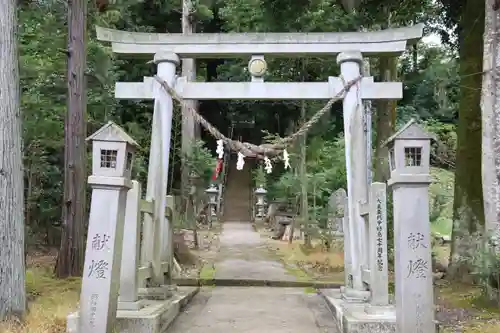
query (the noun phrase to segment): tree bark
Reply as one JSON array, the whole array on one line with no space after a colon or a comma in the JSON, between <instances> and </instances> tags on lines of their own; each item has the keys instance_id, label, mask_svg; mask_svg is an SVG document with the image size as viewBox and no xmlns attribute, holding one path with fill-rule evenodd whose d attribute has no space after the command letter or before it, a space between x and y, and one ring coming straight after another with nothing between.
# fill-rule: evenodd
<instances>
[{"instance_id":1,"label":"tree bark","mask_svg":"<svg viewBox=\"0 0 500 333\"><path fill-rule=\"evenodd\" d=\"M24 317L26 308L24 244L25 242L24 219L24 192L22 154L22 120L20 110L19 72L17 42L17 0L1 0L0 5L0 321L10 316Z\"/></svg>"},{"instance_id":2,"label":"tree bark","mask_svg":"<svg viewBox=\"0 0 500 333\"><path fill-rule=\"evenodd\" d=\"M65 122L65 161L64 194L62 209L63 228L60 249L56 265L55 272L58 277L81 276L84 262L84 241L86 173L86 148L85 144L86 128L86 102L85 79L86 57L86 21L87 5L86 0L73 0L69 3L68 10L69 33L68 38L68 59L67 82L68 87L67 112Z\"/></svg>"},{"instance_id":3,"label":"tree bark","mask_svg":"<svg viewBox=\"0 0 500 333\"><path fill-rule=\"evenodd\" d=\"M500 78L498 75L498 68L500 65L499 38L500 40L500 13L494 8L496 0L486 0L483 67L484 72L482 86L481 106L482 114L482 177L483 191L486 235L489 237L494 236L500 239L500 96L497 92L498 87L500 87Z\"/></svg>"},{"instance_id":4,"label":"tree bark","mask_svg":"<svg viewBox=\"0 0 500 333\"><path fill-rule=\"evenodd\" d=\"M185 166L185 158L190 155L196 132L195 129L196 125L193 118L187 110L190 108L197 108L197 101L189 100L191 101L183 101L181 105L182 115L182 130L181 134L182 140L181 149L183 157L182 159L181 186L184 192L189 190L189 176L190 172L189 168ZM192 22L193 0L183 0L182 13L182 34L192 34L194 31L194 27ZM196 81L196 66L195 59L182 59L182 76L186 76L188 81ZM187 201L187 195L183 195L182 199ZM194 214L190 214L189 218L194 218ZM189 206L183 205L184 208Z\"/></svg>"},{"instance_id":5,"label":"tree bark","mask_svg":"<svg viewBox=\"0 0 500 333\"><path fill-rule=\"evenodd\" d=\"M378 100L376 106L376 134L374 166L374 170L373 181L378 182L386 182L389 178L388 152L388 148L382 145L392 134L395 128L396 102L392 101ZM397 58L380 57L379 62L379 71L383 82L392 82L397 80Z\"/></svg>"},{"instance_id":6,"label":"tree bark","mask_svg":"<svg viewBox=\"0 0 500 333\"><path fill-rule=\"evenodd\" d=\"M449 277L456 280L469 281L474 258L480 245L484 224L483 189L482 190L481 161L482 157L481 146L482 140L480 100L482 75L484 18L485 6L484 1L468 0L462 11L459 51L460 60L461 94L459 105L459 117L457 129L457 144L453 216L452 244L450 258Z\"/></svg>"},{"instance_id":7,"label":"tree bark","mask_svg":"<svg viewBox=\"0 0 500 333\"><path fill-rule=\"evenodd\" d=\"M300 144L300 167L299 171L300 175L301 193L301 202L300 206L301 212L301 217L302 223L304 227L304 245L308 248L312 247L312 243L310 231L312 222L309 220L308 201L308 185L307 168L306 163L307 161L306 156L307 135L305 134L301 137ZM301 106L301 122L303 125L306 121L306 112L305 101L302 101Z\"/></svg>"}]
</instances>

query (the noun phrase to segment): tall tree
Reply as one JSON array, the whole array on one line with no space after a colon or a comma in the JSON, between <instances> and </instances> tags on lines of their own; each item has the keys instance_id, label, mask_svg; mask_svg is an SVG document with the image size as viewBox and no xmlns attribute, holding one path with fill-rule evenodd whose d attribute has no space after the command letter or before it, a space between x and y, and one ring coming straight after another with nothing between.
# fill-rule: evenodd
<instances>
[{"instance_id":1,"label":"tall tree","mask_svg":"<svg viewBox=\"0 0 500 333\"><path fill-rule=\"evenodd\" d=\"M25 239L23 205L24 207L24 190L22 156L22 121L20 107L19 74L17 42L17 0L2 0L0 4L0 279L0 321L12 315L22 317L26 309L24 244Z\"/></svg>"},{"instance_id":2,"label":"tall tree","mask_svg":"<svg viewBox=\"0 0 500 333\"><path fill-rule=\"evenodd\" d=\"M500 21L498 8L499 0L485 0L486 4L485 21L484 46L483 69L484 70L481 102L482 116L482 176L485 218L485 228L487 232L487 236L500 236L500 119L500 95L497 88L500 87L500 78L498 75L498 69L500 65Z\"/></svg>"},{"instance_id":3,"label":"tall tree","mask_svg":"<svg viewBox=\"0 0 500 333\"><path fill-rule=\"evenodd\" d=\"M182 112L181 149L182 153L181 188L184 194L182 198L183 201L188 200L188 195L187 193L189 185L189 176L191 171L187 166L186 159L192 152L192 148L196 135L194 119L186 109L193 108L197 108L197 101L190 100L188 101L183 101L181 107ZM192 34L194 30L193 14L195 9L193 5L193 0L182 0L182 34ZM196 81L196 64L195 59L184 58L182 61L182 76L184 76L190 81ZM193 211L186 211L189 220L193 219ZM182 206L189 210L195 209L193 205L192 209L184 202Z\"/></svg>"},{"instance_id":4,"label":"tall tree","mask_svg":"<svg viewBox=\"0 0 500 333\"><path fill-rule=\"evenodd\" d=\"M457 129L457 143L453 216L452 247L450 258L449 274L451 278L466 280L470 278L469 274L472 268L472 263L484 225L484 215L481 170L481 143L482 139L481 124L481 110L480 106L483 56L483 39L485 8L484 1L464 0L462 4L452 1L451 9L455 11L458 6L461 10L458 17L460 30L458 31L460 64L461 92L459 107L459 117ZM458 12L450 12L454 15Z\"/></svg>"},{"instance_id":5,"label":"tall tree","mask_svg":"<svg viewBox=\"0 0 500 333\"><path fill-rule=\"evenodd\" d=\"M63 229L60 249L55 270L57 277L80 276L82 272L84 256L84 243L86 160L86 148L85 144L86 128L86 94L85 79L86 57L86 22L87 0L72 0L68 7L68 19L69 25L67 59L67 84L68 88L67 111L65 122L65 170L63 207L62 211Z\"/></svg>"}]
</instances>

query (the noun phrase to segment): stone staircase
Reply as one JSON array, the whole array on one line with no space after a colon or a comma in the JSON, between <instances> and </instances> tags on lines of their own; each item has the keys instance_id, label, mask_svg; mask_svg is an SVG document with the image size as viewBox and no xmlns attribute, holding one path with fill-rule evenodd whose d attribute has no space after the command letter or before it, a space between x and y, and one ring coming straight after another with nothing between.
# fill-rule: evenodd
<instances>
[{"instance_id":1,"label":"stone staircase","mask_svg":"<svg viewBox=\"0 0 500 333\"><path fill-rule=\"evenodd\" d=\"M224 200L225 204L223 221L228 222L251 222L251 202L252 178L251 174L252 166L251 161L245 161L245 165L243 170L236 170L236 158L232 157L229 163L229 170L228 174Z\"/></svg>"}]
</instances>

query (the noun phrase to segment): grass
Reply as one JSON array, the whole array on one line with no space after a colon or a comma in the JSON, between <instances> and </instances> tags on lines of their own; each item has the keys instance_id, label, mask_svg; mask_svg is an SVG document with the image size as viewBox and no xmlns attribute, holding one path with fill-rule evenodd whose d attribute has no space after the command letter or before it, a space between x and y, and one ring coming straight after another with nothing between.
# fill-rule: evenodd
<instances>
[{"instance_id":1,"label":"grass","mask_svg":"<svg viewBox=\"0 0 500 333\"><path fill-rule=\"evenodd\" d=\"M307 282L312 280L313 279L308 273L296 266L293 266L288 263L284 262L287 273L295 277L297 281L302 282Z\"/></svg>"},{"instance_id":2,"label":"grass","mask_svg":"<svg viewBox=\"0 0 500 333\"><path fill-rule=\"evenodd\" d=\"M210 280L215 278L215 268L213 264L205 264L200 271L199 275L200 279L203 279Z\"/></svg>"},{"instance_id":3,"label":"grass","mask_svg":"<svg viewBox=\"0 0 500 333\"><path fill-rule=\"evenodd\" d=\"M317 292L317 290L315 288L311 287L307 287L305 288L304 289L304 293L307 294L316 294Z\"/></svg>"},{"instance_id":4,"label":"grass","mask_svg":"<svg viewBox=\"0 0 500 333\"><path fill-rule=\"evenodd\" d=\"M435 246L434 245L433 250L436 256L437 261L441 263L445 266L448 266L448 262L451 250L450 245L445 245L441 246Z\"/></svg>"},{"instance_id":5,"label":"grass","mask_svg":"<svg viewBox=\"0 0 500 333\"><path fill-rule=\"evenodd\" d=\"M344 277L343 270L343 252L334 251L326 251L319 243L313 244L312 249L305 249L303 241L294 241L290 244L287 242L268 239L268 246L284 263L288 273L296 277L298 281L310 281L311 279L324 282L343 282Z\"/></svg>"},{"instance_id":6,"label":"grass","mask_svg":"<svg viewBox=\"0 0 500 333\"><path fill-rule=\"evenodd\" d=\"M215 279L215 271L216 273L215 266L212 264L214 263L210 264L206 263L201 269L199 273L199 278L203 280L210 280ZM210 288L210 287L214 288L216 284L210 285L206 285L203 286L206 287Z\"/></svg>"},{"instance_id":7,"label":"grass","mask_svg":"<svg viewBox=\"0 0 500 333\"><path fill-rule=\"evenodd\" d=\"M441 203L439 210L439 214L432 223L431 228L433 233L438 233L442 235L451 235L452 225L453 203L454 181L454 173L450 171L438 168L431 168L432 183L429 188L430 206L431 210L433 209L436 198L440 197Z\"/></svg>"},{"instance_id":8,"label":"grass","mask_svg":"<svg viewBox=\"0 0 500 333\"><path fill-rule=\"evenodd\" d=\"M469 318L459 323L460 328L459 332L468 333L495 333L500 332L500 308L494 307L486 302L482 296L481 289L477 286L458 284L452 284L439 288L437 292L439 303L444 304L447 308L466 309L470 314ZM443 333L448 333L457 332L456 327L449 326L443 328ZM458 323L454 323L454 326Z\"/></svg>"},{"instance_id":9,"label":"grass","mask_svg":"<svg viewBox=\"0 0 500 333\"><path fill-rule=\"evenodd\" d=\"M80 279L76 278L61 280L54 277L51 269L43 267L36 267L27 270L26 279L26 290L29 301L29 310L24 322L22 323L12 321L6 323L0 324L0 332L5 333L61 333L66 332L66 318L68 314L76 309L78 304L80 289Z\"/></svg>"}]
</instances>

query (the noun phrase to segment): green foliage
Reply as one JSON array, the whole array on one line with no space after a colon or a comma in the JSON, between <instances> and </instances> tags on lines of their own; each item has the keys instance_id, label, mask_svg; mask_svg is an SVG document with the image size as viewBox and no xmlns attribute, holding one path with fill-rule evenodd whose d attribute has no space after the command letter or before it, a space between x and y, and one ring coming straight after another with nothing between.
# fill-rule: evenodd
<instances>
[{"instance_id":1,"label":"green foliage","mask_svg":"<svg viewBox=\"0 0 500 333\"><path fill-rule=\"evenodd\" d=\"M434 143L433 141L431 152L431 163L436 166L446 169L453 169L455 165L457 145L456 125L452 124L443 123L433 119L429 119L425 124L426 129L437 137Z\"/></svg>"},{"instance_id":2,"label":"green foliage","mask_svg":"<svg viewBox=\"0 0 500 333\"><path fill-rule=\"evenodd\" d=\"M216 161L209 150L205 147L205 143L200 140L195 140L191 147L192 151L188 154L184 155L184 162L188 169L192 172L202 178L203 185L208 185L211 176L213 172L215 167Z\"/></svg>"},{"instance_id":3,"label":"green foliage","mask_svg":"<svg viewBox=\"0 0 500 333\"><path fill-rule=\"evenodd\" d=\"M441 47L424 45L421 41L417 48L417 63L415 64L415 54L409 53L403 56L400 65L400 70L403 82L405 82L403 103L398 103L398 124L406 123L410 118L415 117L425 120L434 119L441 122L450 123L455 123L458 111L458 104L460 93L460 81L458 73L458 64L455 55L451 54L450 51Z\"/></svg>"},{"instance_id":4,"label":"green foliage","mask_svg":"<svg viewBox=\"0 0 500 333\"><path fill-rule=\"evenodd\" d=\"M35 238L47 233L60 221L63 177L64 119L66 113L67 7L61 1L21 2L19 35L26 190L26 215L29 234ZM103 14L90 7L88 17L87 105L88 135L110 119L122 125L141 146L134 165L134 177L144 182L147 175L153 104L148 101L116 101L113 93L115 81L137 81L155 72L155 66L142 59L118 59L112 52L110 46L95 40L94 24L130 31L181 32L181 2L123 0L113 2ZM368 1L357 13L346 14L337 0L294 1L290 0L244 0L210 1L195 0L192 18L198 32L303 31L307 32L375 30L388 25L389 12L392 27L427 20L430 26L437 24L434 2L413 0L397 1ZM455 160L456 138L453 125L456 121L459 90L456 58L450 50L418 44L416 65L413 53L407 53L401 58L400 76L405 83L404 99L398 104L398 117L402 121L415 117L426 121L428 128L438 136L438 142L433 149L433 164L442 168L452 168ZM337 103L323 119L309 131L307 146L307 180L310 217L324 225L328 197L332 191L346 185L344 142L341 134L343 127L341 104ZM259 133L264 129L282 137L300 118L300 102L242 102L207 103L200 104L201 113L224 132L231 119L255 119L255 128L247 140L260 141ZM307 59L269 59L266 81L325 81L329 75L338 75L338 67L331 56ZM181 116L178 110L174 113L169 183L172 191L180 189L181 162L183 158L207 183L214 168L215 159L201 140L195 143L191 156L181 156ZM201 81L247 81L250 75L245 71L246 59L226 60L199 60L197 74ZM294 171L281 174L279 169L272 175L266 175L260 167L254 176L255 182L267 184L269 195L295 202L300 195L300 182ZM306 104L309 115L323 106L322 101L311 101ZM298 166L297 156L290 150L293 169ZM211 144L211 138L202 134L203 141ZM372 75L379 76L375 65Z\"/></svg>"},{"instance_id":5,"label":"green foliage","mask_svg":"<svg viewBox=\"0 0 500 333\"><path fill-rule=\"evenodd\" d=\"M253 170L253 180L255 184L256 187L262 186L260 187L266 188L267 182L267 176L265 171L262 165L260 165L260 166Z\"/></svg>"},{"instance_id":6,"label":"green foliage","mask_svg":"<svg viewBox=\"0 0 500 333\"><path fill-rule=\"evenodd\" d=\"M292 172L287 172L280 176L278 181L275 182L271 185L269 193L273 196L280 200L289 202L299 197L301 189L300 186L300 179Z\"/></svg>"},{"instance_id":7,"label":"green foliage","mask_svg":"<svg viewBox=\"0 0 500 333\"><path fill-rule=\"evenodd\" d=\"M485 245L473 259L474 270L473 274L478 280L482 287L483 293L483 297L490 302L494 302L495 306L500 306L500 262L499 241L497 237L489 235Z\"/></svg>"},{"instance_id":8,"label":"green foliage","mask_svg":"<svg viewBox=\"0 0 500 333\"><path fill-rule=\"evenodd\" d=\"M67 40L66 7L60 3L52 2L44 5L29 3L21 5L19 13L19 43L21 86L21 104L23 119L24 164L25 168L26 198L25 214L28 231L36 239L43 231L47 242L52 243L50 233L52 226L60 224L62 193L64 149L64 121L66 110L66 46ZM113 84L116 68L112 61L110 49L91 39L88 44L87 82L87 108L89 133L95 130L113 115L116 109L117 103L113 96ZM94 21L92 14L89 18L90 25Z\"/></svg>"}]
</instances>

